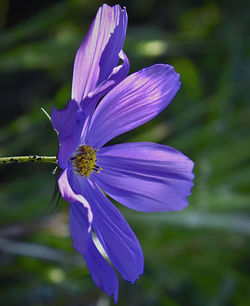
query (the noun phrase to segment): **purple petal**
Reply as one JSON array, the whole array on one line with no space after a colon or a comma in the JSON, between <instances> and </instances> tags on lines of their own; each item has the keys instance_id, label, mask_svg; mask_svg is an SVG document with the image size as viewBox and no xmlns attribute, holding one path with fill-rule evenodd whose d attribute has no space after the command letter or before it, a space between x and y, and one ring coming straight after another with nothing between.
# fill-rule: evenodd
<instances>
[{"instance_id":1,"label":"purple petal","mask_svg":"<svg viewBox=\"0 0 250 306\"><path fill-rule=\"evenodd\" d=\"M116 274L112 268L102 256L97 249L92 240L92 238L90 238L88 242L88 247L84 254L84 258L87 266L91 274L93 280L98 287L105 292L109 296L113 294L115 303L117 302L118 298L118 292L119 284L118 279Z\"/></svg>"},{"instance_id":2,"label":"purple petal","mask_svg":"<svg viewBox=\"0 0 250 306\"><path fill-rule=\"evenodd\" d=\"M101 97L109 91L126 77L129 71L129 67L130 67L128 59L125 53L121 49L120 55L119 55L123 62L122 64L114 68L113 71L108 79L102 83L92 92L86 97L82 100L80 104L86 116L85 124L82 135L81 136L81 143L85 143L85 137L88 130L89 125L91 121L93 113L94 113L96 105L99 101Z\"/></svg>"},{"instance_id":3,"label":"purple petal","mask_svg":"<svg viewBox=\"0 0 250 306\"><path fill-rule=\"evenodd\" d=\"M81 104L82 108L86 107L86 102L87 98L95 98L96 104L100 99L103 96L109 91L122 81L128 74L130 66L129 61L126 55L122 49L118 57L122 60L122 64L114 68L108 79L103 82L95 89L90 93L88 95L85 99L81 101Z\"/></svg>"},{"instance_id":4,"label":"purple petal","mask_svg":"<svg viewBox=\"0 0 250 306\"><path fill-rule=\"evenodd\" d=\"M75 193L69 183L69 180L73 180L70 178L75 175L72 170L67 169L64 170L59 178L58 183L61 194L64 199L65 200L70 203L70 229L73 241L73 246L77 251L81 253L85 252L91 232L92 214L89 204L85 198L81 195Z\"/></svg>"},{"instance_id":5,"label":"purple petal","mask_svg":"<svg viewBox=\"0 0 250 306\"><path fill-rule=\"evenodd\" d=\"M95 112L87 135L86 142L93 147L98 148L113 138L138 126L139 126L153 118L163 110L171 101L179 89L180 85L179 74L178 75L170 65L159 64L141 70L129 76L105 96L98 106Z\"/></svg>"},{"instance_id":6,"label":"purple petal","mask_svg":"<svg viewBox=\"0 0 250 306\"><path fill-rule=\"evenodd\" d=\"M74 100L70 100L67 105L65 109L61 110L52 109L51 120L52 124L54 128L58 133L59 143L58 162L61 169L65 169L69 164L69 159L78 146L81 136L86 116L80 109L78 105Z\"/></svg>"},{"instance_id":7,"label":"purple petal","mask_svg":"<svg viewBox=\"0 0 250 306\"><path fill-rule=\"evenodd\" d=\"M135 235L119 211L104 195L94 183L88 180L82 180L78 177L74 176L70 185L74 185L75 191L84 195L90 204L93 215L93 226L97 236L115 268L121 273L124 279L134 282L143 272L144 261L141 247Z\"/></svg>"},{"instance_id":8,"label":"purple petal","mask_svg":"<svg viewBox=\"0 0 250 306\"><path fill-rule=\"evenodd\" d=\"M118 289L119 283L115 272L102 256L97 249L93 243L91 235L89 235L87 243L87 249L81 249L81 245L76 245L79 247L77 248L74 246L76 250L80 252L84 257L88 268L92 276L93 280L98 287L104 291L109 295L113 294L115 302L117 302L118 296ZM67 178L75 193L77 190L77 194L82 194L87 195L86 190L90 189L89 188L89 184L86 179L81 176L75 175L72 171L68 173ZM75 208L76 218L78 214ZM77 223L76 225L76 231L77 229Z\"/></svg>"},{"instance_id":9,"label":"purple petal","mask_svg":"<svg viewBox=\"0 0 250 306\"><path fill-rule=\"evenodd\" d=\"M124 279L133 282L143 273L144 263L143 253L140 245L135 235L128 224L119 211L104 195L96 185L89 183L89 185L86 189L86 197L91 204L91 208L93 212L93 226L96 234L111 261L114 266L121 274Z\"/></svg>"},{"instance_id":10,"label":"purple petal","mask_svg":"<svg viewBox=\"0 0 250 306\"><path fill-rule=\"evenodd\" d=\"M127 25L127 16L126 9L122 10L118 4L112 7L111 7L106 4L100 7L94 20L91 25L89 30L78 50L75 58L72 85L72 98L79 102L103 82L107 80L112 72L113 68L117 66L119 59L119 54L122 49L126 33Z\"/></svg>"},{"instance_id":11,"label":"purple petal","mask_svg":"<svg viewBox=\"0 0 250 306\"><path fill-rule=\"evenodd\" d=\"M91 228L90 225L88 218L88 212L87 208L82 205L82 203L78 202L74 202L70 204L69 216L70 224L70 230L73 242L73 247L77 252L81 253L85 252L88 242L90 235Z\"/></svg>"},{"instance_id":12,"label":"purple petal","mask_svg":"<svg viewBox=\"0 0 250 306\"><path fill-rule=\"evenodd\" d=\"M189 204L187 198L191 193L191 189L193 185L192 180L195 178L192 171L193 167L193 162L184 155L170 147L153 143L127 143L102 148L98 151L97 162L98 165L104 169L99 173L93 173L94 180L105 192L117 201L128 207L137 210L147 212L180 210Z\"/></svg>"}]
</instances>

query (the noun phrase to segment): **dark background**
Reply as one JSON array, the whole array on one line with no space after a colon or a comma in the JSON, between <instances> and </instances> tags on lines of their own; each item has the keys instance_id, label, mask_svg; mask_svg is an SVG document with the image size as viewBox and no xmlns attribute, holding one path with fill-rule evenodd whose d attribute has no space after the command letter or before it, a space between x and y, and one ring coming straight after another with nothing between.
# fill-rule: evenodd
<instances>
[{"instance_id":1,"label":"dark background","mask_svg":"<svg viewBox=\"0 0 250 306\"><path fill-rule=\"evenodd\" d=\"M133 141L152 141L173 146L194 160L196 177L189 208L177 213L137 213L118 205L140 240L145 256L145 274L133 285L121 280L118 305L217 306L250 306L250 207L249 203L250 157L249 119L250 115L249 93L250 75L250 1L180 1L135 0L119 2L127 7L129 18L128 32L124 48L130 60L132 72L156 63L170 63L181 76L182 88L168 108L155 119L143 126L117 138L114 143ZM0 0L0 85L1 105L0 128L0 156L8 156L32 154L55 155L57 151L57 137L45 115L39 108L43 107L50 113L52 105L62 109L70 98L72 69L75 53L102 1L91 0L52 1ZM55 177L51 174L54 165L25 164L0 166L0 305L91 305L106 306L114 303L94 285L81 257L73 250L68 223L68 204L61 201L58 208L49 206L55 184ZM111 5L118 2L106 1Z\"/></svg>"}]
</instances>

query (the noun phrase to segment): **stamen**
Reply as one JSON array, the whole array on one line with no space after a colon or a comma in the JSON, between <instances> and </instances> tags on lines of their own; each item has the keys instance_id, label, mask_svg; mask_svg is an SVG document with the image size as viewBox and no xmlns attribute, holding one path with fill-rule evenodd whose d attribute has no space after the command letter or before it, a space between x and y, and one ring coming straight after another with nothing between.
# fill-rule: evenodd
<instances>
[{"instance_id":1,"label":"stamen","mask_svg":"<svg viewBox=\"0 0 250 306\"><path fill-rule=\"evenodd\" d=\"M94 167L94 171L97 171L95 172L100 173L101 170L104 170L100 167L95 165Z\"/></svg>"},{"instance_id":2,"label":"stamen","mask_svg":"<svg viewBox=\"0 0 250 306\"><path fill-rule=\"evenodd\" d=\"M81 175L87 178L88 178L93 171L95 171L99 174L102 169L101 167L97 166L96 161L97 163L96 154L97 150L94 150L91 146L85 145L83 145L79 147L75 153L75 155L70 159L75 170L77 172Z\"/></svg>"}]
</instances>

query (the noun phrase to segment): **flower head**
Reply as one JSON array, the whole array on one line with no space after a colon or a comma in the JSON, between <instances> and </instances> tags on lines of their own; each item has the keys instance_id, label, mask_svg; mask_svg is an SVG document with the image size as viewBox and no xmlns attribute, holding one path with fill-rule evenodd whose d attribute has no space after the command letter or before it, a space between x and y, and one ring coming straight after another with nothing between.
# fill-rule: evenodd
<instances>
[{"instance_id":1,"label":"flower head","mask_svg":"<svg viewBox=\"0 0 250 306\"><path fill-rule=\"evenodd\" d=\"M74 248L83 255L94 282L109 295L113 294L116 302L118 298L118 280L114 270L98 251L92 239L92 232L94 232L102 245L115 269L120 272L123 278L133 283L143 272L144 264L142 249L135 235L119 211L103 193L103 191L117 201L132 209L144 212L181 210L188 205L187 197L191 194L193 162L181 153L172 148L163 145L147 142L122 144L103 147L109 140L141 125L158 115L171 101L180 87L179 76L170 65L163 64L153 65L127 77L129 65L128 59L122 50L127 24L127 13L118 6L111 7L105 4L100 9L76 55L73 75L72 98L64 110L53 110L51 118L53 126L58 132L59 141L58 164L63 171L58 181L60 191L64 199L70 203L70 227ZM123 63L118 66L119 58Z\"/></svg>"}]
</instances>

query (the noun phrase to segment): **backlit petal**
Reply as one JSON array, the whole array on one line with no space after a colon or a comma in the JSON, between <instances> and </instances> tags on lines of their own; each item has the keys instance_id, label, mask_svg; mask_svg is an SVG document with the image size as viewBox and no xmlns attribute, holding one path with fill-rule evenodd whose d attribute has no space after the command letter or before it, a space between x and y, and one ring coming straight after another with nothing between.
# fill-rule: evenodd
<instances>
[{"instance_id":1,"label":"backlit petal","mask_svg":"<svg viewBox=\"0 0 250 306\"><path fill-rule=\"evenodd\" d=\"M109 91L123 80L128 74L130 66L129 61L126 55L122 49L119 55L119 56L122 61L122 63L114 68L108 79L103 82L95 89L90 93L88 94L87 98L95 98L95 100L99 101L102 96L103 96ZM82 107L84 108L86 104L85 98L81 103Z\"/></svg>"},{"instance_id":2,"label":"backlit petal","mask_svg":"<svg viewBox=\"0 0 250 306\"><path fill-rule=\"evenodd\" d=\"M126 33L127 25L127 16L126 9L122 10L119 5L111 7L104 3L99 9L95 18L90 27L90 28L78 50L75 58L73 74L72 89L72 98L79 102L102 83L108 79L112 72L113 68L117 66L119 59L119 54L122 49Z\"/></svg>"},{"instance_id":3,"label":"backlit petal","mask_svg":"<svg viewBox=\"0 0 250 306\"><path fill-rule=\"evenodd\" d=\"M85 136L92 118L96 105L99 102L100 98L115 86L119 83L127 76L129 69L129 63L128 59L126 55L122 50L120 53L120 58L122 59L123 63L120 65L114 68L112 73L109 78L98 86L97 88L81 101L81 106L83 110L86 115L86 119L82 135L81 136L81 143L85 143Z\"/></svg>"},{"instance_id":4,"label":"backlit petal","mask_svg":"<svg viewBox=\"0 0 250 306\"><path fill-rule=\"evenodd\" d=\"M191 193L192 183L194 176L192 171L193 167L193 162L183 154L172 148L163 145L152 143L127 143L101 148L98 152L98 165L104 169L99 173L92 173L96 182L106 193L119 202L133 209L147 212L180 210L189 204L187 198Z\"/></svg>"},{"instance_id":5,"label":"backlit petal","mask_svg":"<svg viewBox=\"0 0 250 306\"><path fill-rule=\"evenodd\" d=\"M95 148L98 148L113 138L138 126L139 126L153 118L161 112L171 101L179 89L180 85L179 74L178 75L170 65L159 64L141 70L129 76L113 89L102 99L95 112L87 135L86 142Z\"/></svg>"}]
</instances>

